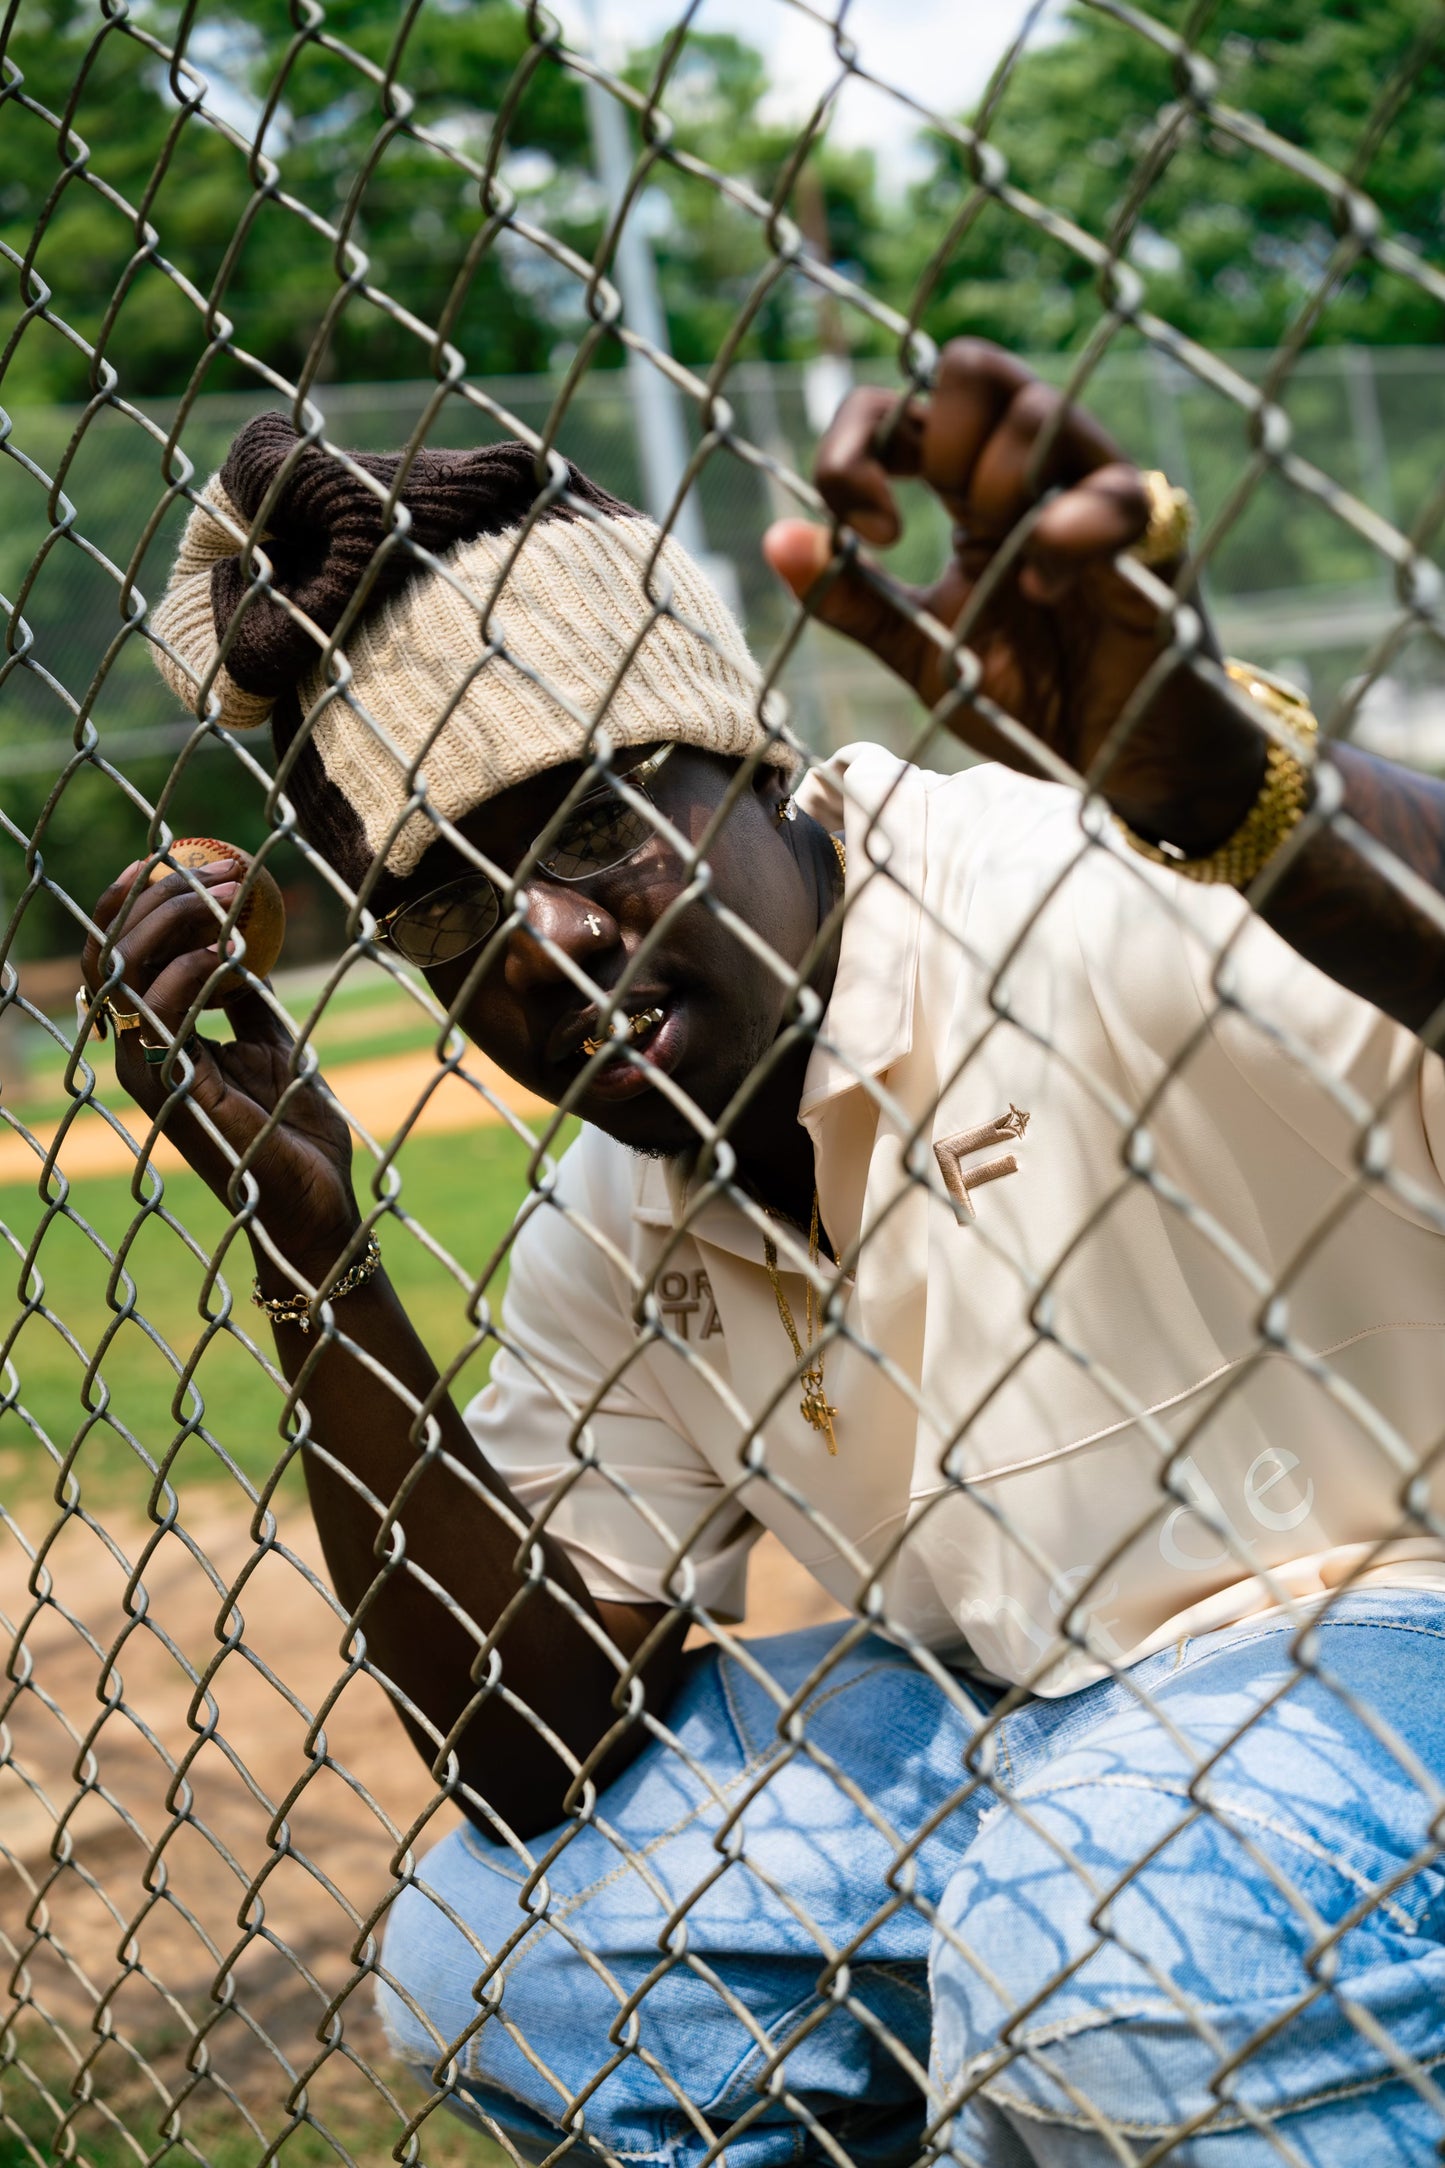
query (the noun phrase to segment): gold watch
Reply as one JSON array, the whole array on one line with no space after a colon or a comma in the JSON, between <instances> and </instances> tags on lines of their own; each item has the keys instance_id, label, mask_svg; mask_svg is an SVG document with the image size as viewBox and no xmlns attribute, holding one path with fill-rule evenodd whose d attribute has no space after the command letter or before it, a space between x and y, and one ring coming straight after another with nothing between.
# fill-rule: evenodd
<instances>
[{"instance_id":1,"label":"gold watch","mask_svg":"<svg viewBox=\"0 0 1445 2168\"><path fill-rule=\"evenodd\" d=\"M1266 709L1285 734L1285 742L1271 738L1264 779L1256 800L1238 827L1213 853L1193 859L1168 846L1146 842L1115 816L1125 839L1134 851L1192 881L1245 888L1255 879L1302 817L1311 795L1319 725L1303 693L1286 682L1253 665L1230 659L1223 665L1232 683Z\"/></svg>"}]
</instances>

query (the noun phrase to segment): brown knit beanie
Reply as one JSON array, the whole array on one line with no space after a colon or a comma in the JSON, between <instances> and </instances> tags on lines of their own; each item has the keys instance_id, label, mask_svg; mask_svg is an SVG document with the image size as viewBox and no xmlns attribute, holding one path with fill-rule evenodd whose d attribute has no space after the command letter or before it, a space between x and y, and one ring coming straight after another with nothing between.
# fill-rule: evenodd
<instances>
[{"instance_id":1,"label":"brown knit beanie","mask_svg":"<svg viewBox=\"0 0 1445 2168\"><path fill-rule=\"evenodd\" d=\"M390 876L409 875L436 836L435 818L457 821L498 792L583 753L599 713L615 747L671 740L791 767L792 757L759 719L760 682L739 626L693 559L669 537L648 580L657 526L570 466L529 529L524 524L543 493L533 452L511 441L463 452L424 450L410 458L400 490L410 548L384 510L402 455L332 454L301 438L284 415L265 414L244 428L190 516L166 591L150 618L156 661L168 684L194 713L219 705L222 724L242 731L270 721L279 758L329 685L342 687L316 715L287 781L304 833L353 888L380 854ZM273 488L258 546L272 569L262 585L242 565L246 534ZM320 662L324 645L366 582L363 606L327 671ZM401 816L419 784L431 811Z\"/></svg>"}]
</instances>

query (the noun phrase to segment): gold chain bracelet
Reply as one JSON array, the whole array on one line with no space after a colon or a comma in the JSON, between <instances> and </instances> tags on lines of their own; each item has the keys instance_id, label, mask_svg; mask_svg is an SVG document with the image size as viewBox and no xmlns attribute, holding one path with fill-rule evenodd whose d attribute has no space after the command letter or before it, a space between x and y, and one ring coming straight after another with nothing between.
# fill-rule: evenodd
<instances>
[{"instance_id":1,"label":"gold chain bracelet","mask_svg":"<svg viewBox=\"0 0 1445 2168\"><path fill-rule=\"evenodd\" d=\"M1266 865L1301 818L1309 802L1319 725L1302 693L1250 665L1231 660L1224 665L1231 682L1268 710L1286 732L1290 743L1269 742L1264 781L1254 803L1239 826L1214 852L1197 859L1143 840L1116 816L1116 821L1130 847L1154 863L1165 865L1182 877L1198 882L1246 888Z\"/></svg>"},{"instance_id":2,"label":"gold chain bracelet","mask_svg":"<svg viewBox=\"0 0 1445 2168\"><path fill-rule=\"evenodd\" d=\"M311 1331L312 1298L300 1293L284 1298L271 1298L263 1295L258 1277L253 1283L252 1302L275 1322L295 1324L304 1335ZM356 1290L370 1279L380 1267L382 1259L378 1240L373 1232L360 1257L327 1292L323 1299L329 1303Z\"/></svg>"}]
</instances>

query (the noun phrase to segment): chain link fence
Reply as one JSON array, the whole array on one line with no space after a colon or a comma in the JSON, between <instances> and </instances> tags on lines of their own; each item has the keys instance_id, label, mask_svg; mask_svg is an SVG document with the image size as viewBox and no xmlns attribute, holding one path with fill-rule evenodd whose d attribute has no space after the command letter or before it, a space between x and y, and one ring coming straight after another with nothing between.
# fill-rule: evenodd
<instances>
[{"instance_id":1,"label":"chain link fence","mask_svg":"<svg viewBox=\"0 0 1445 2168\"><path fill-rule=\"evenodd\" d=\"M939 131L964 177L929 270L901 309L818 253L798 183L850 84L888 92L888 59L801 3L834 72L768 196L678 142L669 102L696 11L683 13L639 86L532 8L512 91L482 139L427 124L407 83L418 7L358 44L341 14L298 3L268 103L237 101L203 9L98 8L68 108L29 89L24 3L6 17L3 104L51 153L32 247L7 246L9 356L43 338L84 352L92 396L64 417L21 406L3 430L11 763L47 784L34 818L0 802L4 1009L32 1049L23 1093L0 1102L0 1217L13 1271L3 1370L6 1692L0 1781L6 2161L660 2160L1419 2161L1440 2147L1445 1768L1418 1673L1407 1690L1328 1629L1440 1621L1441 1121L1436 1053L1289 954L1230 897L1188 889L1123 850L1090 787L1023 723L980 699L992 727L1055 782L1020 815L994 769L963 774L948 695L927 715L856 665L755 569L768 516L821 515L800 385L740 357L748 324L780 290L889 345L857 373L908 402L937 387L928 309L942 269L984 216L1044 238L1095 282L1093 330L1051 373L1201 497L1191 559L1252 661L1307 660L1324 736L1347 741L1384 687L1428 705L1441 661L1440 466L1380 452L1371 367L1309 350L1352 281L1445 300L1445 271L1379 213L1370 177L1403 112L1439 85L1441 12L1423 6L1339 164L1329 166L1220 92L1221 10L1086 4L1068 35L1122 34L1161 69L1159 108L1124 160L1113 225L1093 231L1018 185L992 139L1030 40L1059 29L1032 7L968 122L898 100L899 125ZM676 858L678 903L614 975L593 982L512 866L437 810L414 762L407 804L503 893L481 968L446 999L380 937L377 869L350 883L302 832L287 760L225 723L213 672L187 714L153 688L151 610L207 475L247 413L275 408L353 479L353 450L520 440L536 454L537 514L566 482L558 454L639 496L619 347L679 403L704 539L733 562L756 650L763 736L731 804L787 746L805 811L847 840L840 993L819 1004L812 950L748 916L726 884L724 824L686 831L619 769L600 702L573 797L600 790ZM164 1115L141 1114L112 1080L95 997L64 1013L31 969L41 922L121 969L91 914L120 854L159 858L218 767L243 841L318 910L311 962L259 997L292 1035L283 1100L244 1149L208 1130L233 1174L224 1206L184 1164L193 1013L173 1036ZM671 1078L672 1167L574 1143L596 1056L553 1107L472 1046L459 1019L520 940L620 1032L685 906L778 1003L782 1048L808 1045L823 1238L764 1208L733 1147L741 1106L705 1107ZM1316 198L1325 246L1267 357L1212 351L1156 312L1135 238L1172 163L1259 166ZM436 1370L398 1370L322 1292L305 1346L277 1354L250 1304L250 1238L284 1261L287 1219L253 1172L319 1071L356 1140L363 1223L332 1281L373 1234ZM664 167L710 195L757 247L752 290L706 370L637 331L612 274L619 232ZM504 159L516 103L550 75L591 84L627 116L633 167L594 257L519 200ZM400 146L466 193L473 237L453 287L424 321L372 277L362 206ZM477 376L453 334L468 288L500 252L574 291L589 323L561 377L523 388ZM294 369L247 348L226 305L245 232L260 217L325 244L333 269L315 344ZM143 277L250 386L234 399L135 400L107 351L115 309ZM178 268L153 209L179 145L204 133L244 161L250 196L204 287ZM276 117L319 55L375 126L368 158L327 205L291 190ZM156 169L119 186L80 132L85 80L123 44L167 90L173 122ZM133 254L99 329L66 320L45 278L46 226L77 193L126 225ZM466 1690L441 1725L378 1658L380 1619L414 1588L416 1633L460 1636ZM309 1405L326 1362L351 1358L410 1461L386 1488ZM324 379L335 322L361 302L415 351L416 384L375 399ZM522 1653L533 1628L544 1651L606 1667L609 1736L563 1737ZM490 1526L508 1561L505 1599L431 1563L422 1528L443 1469L459 1529ZM1440 896L1325 792L1305 820L1443 932ZM943 627L844 526L832 534L973 689L987 594ZM1312 535L1360 605L1344 638L1241 598L1292 589ZM303 1469L321 1513L370 1515L357 1602L338 1599L301 1492ZM539 1740L563 1770L561 1819L518 1830L496 1803ZM1164 670L1197 653L1198 612L1132 562L1125 575L1165 629ZM345 661L345 631L302 740L337 703L385 749ZM459 1457L444 1409L465 1404L510 1493ZM933 505L910 521L904 571L937 557L949 520ZM494 1782L465 1758L462 1711L497 1727ZM646 623L693 636L665 582L645 587ZM244 546L250 601L274 580L261 521ZM95 824L85 891L51 871ZM1438 381L1425 372L1419 445L1439 443ZM432 562L391 503L386 550ZM799 1405L819 1364L836 1438ZM646 1614L631 1647L589 1598ZM468 606L507 623L508 573ZM1226 1668L1267 1637L1267 1676ZM860 725L894 752L838 754ZM680 1686L655 1666L687 1630Z\"/></svg>"}]
</instances>

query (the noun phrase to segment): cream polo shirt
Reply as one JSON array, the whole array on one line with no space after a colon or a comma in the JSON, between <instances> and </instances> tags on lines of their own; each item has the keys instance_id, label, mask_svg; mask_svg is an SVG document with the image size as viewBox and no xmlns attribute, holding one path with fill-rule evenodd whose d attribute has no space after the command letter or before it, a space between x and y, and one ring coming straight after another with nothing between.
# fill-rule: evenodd
<instances>
[{"instance_id":1,"label":"cream polo shirt","mask_svg":"<svg viewBox=\"0 0 1445 2168\"><path fill-rule=\"evenodd\" d=\"M1322 1592L1358 1569L1445 1587L1445 1488L1431 1460L1445 1423L1445 1073L1413 1037L1302 961L1231 893L1189 886L1083 827L1076 795L990 766L942 778L860 745L808 778L806 806L847 839L849 900L836 983L808 1072L800 1114L814 1141L822 1215L839 1258L825 1376L837 1413L837 1458L804 1420L754 1214L586 1129L519 1228L494 1375L467 1415L484 1453L603 1599L661 1601L681 1594L724 1619L742 1613L749 1545L768 1526L835 1597L954 1662L1059 1695L1177 1638ZM781 1230L785 1289L801 1322L805 1284Z\"/></svg>"}]
</instances>

